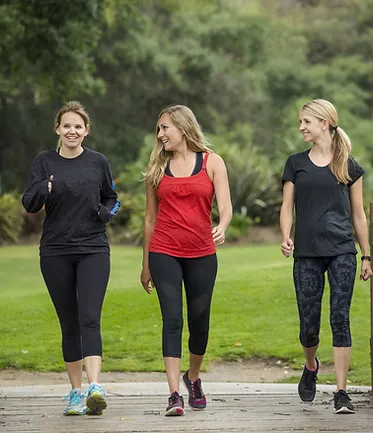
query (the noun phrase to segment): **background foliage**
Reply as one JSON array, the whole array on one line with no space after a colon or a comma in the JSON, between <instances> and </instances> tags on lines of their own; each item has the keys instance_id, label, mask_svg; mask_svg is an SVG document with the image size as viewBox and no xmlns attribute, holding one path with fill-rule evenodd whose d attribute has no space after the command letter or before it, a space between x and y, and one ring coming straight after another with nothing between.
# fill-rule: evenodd
<instances>
[{"instance_id":1,"label":"background foliage","mask_svg":"<svg viewBox=\"0 0 373 433\"><path fill-rule=\"evenodd\" d=\"M141 240L144 193L141 177L153 145L155 124L159 110L171 103L187 104L193 110L217 152L222 155L228 168L235 214L230 236L233 240L242 237L253 224L269 225L277 223L281 194L281 175L287 155L305 148L298 131L298 110L303 103L315 97L326 98L335 104L339 113L339 124L349 135L353 144L353 154L365 169L365 199L367 204L373 192L373 121L373 0L257 0L188 0L96 0L67 2L63 0L8 0L0 3L0 114L2 121L0 132L0 194L23 192L31 162L38 152L53 147L57 141L53 129L53 119L60 105L70 99L78 99L86 106L93 120L92 134L86 139L87 146L100 151L109 157L122 199L121 214L111 230L118 231L115 239L138 244ZM28 218L22 234L28 234L27 227L37 228L41 218L37 215L35 224ZM17 240L19 231L16 221L13 232L3 242Z\"/></svg>"}]
</instances>

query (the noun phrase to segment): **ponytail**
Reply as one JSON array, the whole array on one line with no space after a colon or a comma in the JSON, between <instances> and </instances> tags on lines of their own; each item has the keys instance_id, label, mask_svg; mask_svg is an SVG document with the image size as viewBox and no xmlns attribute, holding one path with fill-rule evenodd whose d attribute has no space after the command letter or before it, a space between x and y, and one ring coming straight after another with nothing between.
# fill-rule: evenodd
<instances>
[{"instance_id":1,"label":"ponytail","mask_svg":"<svg viewBox=\"0 0 373 433\"><path fill-rule=\"evenodd\" d=\"M331 127L334 131L331 144L333 152L333 156L332 160L330 164L330 169L333 174L340 183L347 184L351 179L348 172L348 161L349 155L351 151L351 142L348 136L341 127Z\"/></svg>"}]
</instances>

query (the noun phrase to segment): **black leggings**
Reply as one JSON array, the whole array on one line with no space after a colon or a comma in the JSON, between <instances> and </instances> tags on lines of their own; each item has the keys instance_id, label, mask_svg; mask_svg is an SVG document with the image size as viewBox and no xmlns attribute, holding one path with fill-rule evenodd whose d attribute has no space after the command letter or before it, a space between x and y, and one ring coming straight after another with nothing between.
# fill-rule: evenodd
<instances>
[{"instance_id":1,"label":"black leggings","mask_svg":"<svg viewBox=\"0 0 373 433\"><path fill-rule=\"evenodd\" d=\"M88 356L102 355L102 342L100 328L100 322L101 312L110 272L110 255L106 253L97 253L95 254L83 254L52 256L40 257L40 264L42 273L50 295L59 319L62 333L62 349L65 362L74 362Z\"/></svg>"},{"instance_id":2,"label":"black leggings","mask_svg":"<svg viewBox=\"0 0 373 433\"><path fill-rule=\"evenodd\" d=\"M351 343L350 324L349 315L356 272L356 256L352 254L347 254L334 257L324 258L295 258L293 272L300 322L300 338L301 344L305 347L312 347L319 344L319 336L321 316L322 297L325 283L325 273L327 270L330 289L330 323L332 330L334 347L350 347Z\"/></svg>"},{"instance_id":3,"label":"black leggings","mask_svg":"<svg viewBox=\"0 0 373 433\"><path fill-rule=\"evenodd\" d=\"M217 259L216 254L198 258L177 258L165 254L149 252L149 263L150 273L158 295L163 320L162 349L164 357L181 357L181 347L183 323L182 298L182 281L184 281L187 305L189 334L189 349L191 353L198 355L204 355L207 346L209 330L210 310L213 289L217 272Z\"/></svg>"}]
</instances>

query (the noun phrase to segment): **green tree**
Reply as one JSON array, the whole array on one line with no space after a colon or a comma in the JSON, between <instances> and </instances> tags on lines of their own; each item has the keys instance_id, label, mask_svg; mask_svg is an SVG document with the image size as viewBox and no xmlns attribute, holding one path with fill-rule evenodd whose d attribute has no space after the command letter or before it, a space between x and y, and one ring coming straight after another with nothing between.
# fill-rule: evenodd
<instances>
[{"instance_id":1,"label":"green tree","mask_svg":"<svg viewBox=\"0 0 373 433\"><path fill-rule=\"evenodd\" d=\"M26 175L32 159L39 150L53 147L53 132L52 128L54 113L62 102L75 97L78 91L84 95L91 93L97 94L104 92L104 82L95 75L95 66L92 52L100 37L100 29L99 24L102 17L103 8L100 0L66 2L62 0L51 1L47 0L15 0L2 2L0 10L0 114L4 126L0 132L0 190L22 189L25 185Z\"/></svg>"}]
</instances>

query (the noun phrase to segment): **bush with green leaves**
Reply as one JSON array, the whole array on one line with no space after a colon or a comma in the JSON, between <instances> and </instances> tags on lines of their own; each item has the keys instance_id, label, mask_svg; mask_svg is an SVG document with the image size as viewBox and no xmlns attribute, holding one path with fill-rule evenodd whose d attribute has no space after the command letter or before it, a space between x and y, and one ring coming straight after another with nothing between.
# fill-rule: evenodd
<instances>
[{"instance_id":1,"label":"bush with green leaves","mask_svg":"<svg viewBox=\"0 0 373 433\"><path fill-rule=\"evenodd\" d=\"M254 223L254 221L244 213L238 214L240 213L234 213L230 224L227 230L225 235L226 241L230 242L234 242L244 238L247 235L250 228Z\"/></svg>"},{"instance_id":2,"label":"bush with green leaves","mask_svg":"<svg viewBox=\"0 0 373 433\"><path fill-rule=\"evenodd\" d=\"M19 236L21 232L23 224L23 216L24 212L21 204L19 195L17 194L6 193L0 197L0 244L13 243L18 242Z\"/></svg>"},{"instance_id":3,"label":"bush with green leaves","mask_svg":"<svg viewBox=\"0 0 373 433\"><path fill-rule=\"evenodd\" d=\"M249 123L233 125L230 131L223 129L220 130L218 135L209 136L212 143L214 151L220 155L223 159L227 168L228 173L231 197L234 214L242 215L243 211L253 220L262 224L270 224L277 220L278 216L278 211L281 199L281 183L276 178L271 166L270 159L260 148L259 145L253 144L253 129Z\"/></svg>"},{"instance_id":4,"label":"bush with green leaves","mask_svg":"<svg viewBox=\"0 0 373 433\"><path fill-rule=\"evenodd\" d=\"M107 227L107 231L111 242L114 243L128 244L141 245L143 238L144 221L145 211L145 194L137 193L131 193L119 192L118 197L121 203L118 213L111 221Z\"/></svg>"}]
</instances>

